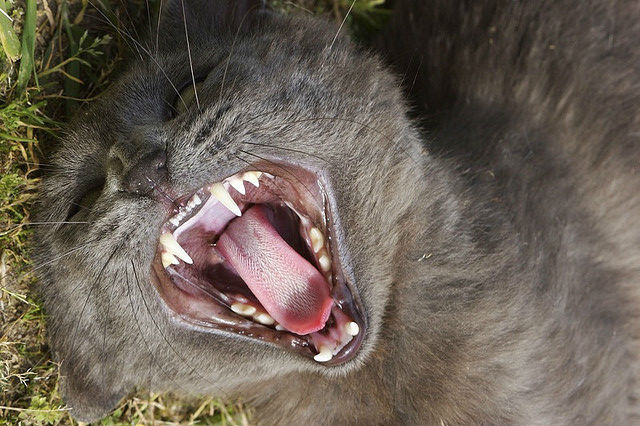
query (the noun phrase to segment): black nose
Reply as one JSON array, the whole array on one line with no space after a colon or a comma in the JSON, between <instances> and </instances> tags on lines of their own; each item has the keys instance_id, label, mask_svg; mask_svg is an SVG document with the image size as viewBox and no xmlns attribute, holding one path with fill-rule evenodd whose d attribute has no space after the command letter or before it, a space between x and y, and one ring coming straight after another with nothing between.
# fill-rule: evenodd
<instances>
[{"instance_id":1,"label":"black nose","mask_svg":"<svg viewBox=\"0 0 640 426\"><path fill-rule=\"evenodd\" d=\"M145 195L162 186L166 181L168 177L168 172L166 166L166 156L163 150L157 150L142 157L126 172L122 184L124 190L132 194Z\"/></svg>"}]
</instances>

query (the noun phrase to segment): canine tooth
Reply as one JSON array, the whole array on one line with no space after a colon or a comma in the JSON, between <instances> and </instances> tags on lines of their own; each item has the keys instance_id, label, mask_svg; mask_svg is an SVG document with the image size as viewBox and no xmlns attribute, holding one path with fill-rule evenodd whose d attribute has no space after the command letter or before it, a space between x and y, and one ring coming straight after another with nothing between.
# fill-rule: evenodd
<instances>
[{"instance_id":1,"label":"canine tooth","mask_svg":"<svg viewBox=\"0 0 640 426\"><path fill-rule=\"evenodd\" d=\"M189 264L193 264L193 261L183 248L179 245L172 233L164 233L160 238L160 243L164 246L167 251L175 256L180 259Z\"/></svg>"},{"instance_id":2,"label":"canine tooth","mask_svg":"<svg viewBox=\"0 0 640 426\"><path fill-rule=\"evenodd\" d=\"M312 227L309 233L312 244L312 247L315 253L318 253L321 248L323 247L324 243L324 238L322 234L318 229L314 227L313 229Z\"/></svg>"},{"instance_id":3,"label":"canine tooth","mask_svg":"<svg viewBox=\"0 0 640 426\"><path fill-rule=\"evenodd\" d=\"M227 179L228 183L238 192L243 195L246 193L243 181L241 178L234 176Z\"/></svg>"},{"instance_id":4,"label":"canine tooth","mask_svg":"<svg viewBox=\"0 0 640 426\"><path fill-rule=\"evenodd\" d=\"M250 316L254 314L256 312L256 308L253 306L247 304L241 303L233 303L231 306L231 310L236 313L242 315L246 316Z\"/></svg>"},{"instance_id":5,"label":"canine tooth","mask_svg":"<svg viewBox=\"0 0 640 426\"><path fill-rule=\"evenodd\" d=\"M256 315L253 316L254 320L264 325L272 325L276 322L275 321L271 316L265 313L260 313Z\"/></svg>"},{"instance_id":6,"label":"canine tooth","mask_svg":"<svg viewBox=\"0 0 640 426\"><path fill-rule=\"evenodd\" d=\"M326 272L330 271L331 267L331 261L327 254L323 254L319 259L319 263L322 270Z\"/></svg>"},{"instance_id":7,"label":"canine tooth","mask_svg":"<svg viewBox=\"0 0 640 426\"><path fill-rule=\"evenodd\" d=\"M180 221L177 217L173 217L168 221L172 224L177 227L179 226Z\"/></svg>"},{"instance_id":8,"label":"canine tooth","mask_svg":"<svg viewBox=\"0 0 640 426\"><path fill-rule=\"evenodd\" d=\"M211 186L210 190L212 194L220 203L226 207L237 216L241 216L241 212L239 208L228 192L224 187L222 183L216 183Z\"/></svg>"},{"instance_id":9,"label":"canine tooth","mask_svg":"<svg viewBox=\"0 0 640 426\"><path fill-rule=\"evenodd\" d=\"M327 347L325 346L321 346L318 354L314 356L314 360L318 362L325 362L330 361L333 357L332 351Z\"/></svg>"},{"instance_id":10,"label":"canine tooth","mask_svg":"<svg viewBox=\"0 0 640 426\"><path fill-rule=\"evenodd\" d=\"M162 252L161 257L162 264L165 269L170 265L175 265L179 264L179 262L177 258L171 253L167 252Z\"/></svg>"},{"instance_id":11,"label":"canine tooth","mask_svg":"<svg viewBox=\"0 0 640 426\"><path fill-rule=\"evenodd\" d=\"M346 324L345 325L345 332L351 336L355 336L359 334L359 327L357 323L352 321Z\"/></svg>"},{"instance_id":12,"label":"canine tooth","mask_svg":"<svg viewBox=\"0 0 640 426\"><path fill-rule=\"evenodd\" d=\"M262 173L263 172L252 171L248 171L250 172L245 172L242 177L242 179L247 181L257 188L258 186L259 188L259 179Z\"/></svg>"}]
</instances>

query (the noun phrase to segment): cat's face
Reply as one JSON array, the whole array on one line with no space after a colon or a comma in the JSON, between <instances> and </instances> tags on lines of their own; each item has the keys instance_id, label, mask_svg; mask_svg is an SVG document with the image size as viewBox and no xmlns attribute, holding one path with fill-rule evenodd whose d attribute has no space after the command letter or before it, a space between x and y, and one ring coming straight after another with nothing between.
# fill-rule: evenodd
<instances>
[{"instance_id":1,"label":"cat's face","mask_svg":"<svg viewBox=\"0 0 640 426\"><path fill-rule=\"evenodd\" d=\"M54 352L61 364L65 396L79 418L91 419L101 415L134 386L223 396L241 385L292 372L308 372L337 377L364 366L377 341L390 298L398 221L410 205L407 186L417 182L415 155L419 147L406 145L410 131L394 80L370 57L357 51L329 25L304 19L294 20L255 13L247 6L187 1L188 50L178 1L160 28L158 45L145 52L104 98L79 116L54 159L57 170L43 181L41 219L53 222L73 222L51 226L37 234L38 260Z\"/></svg>"}]
</instances>

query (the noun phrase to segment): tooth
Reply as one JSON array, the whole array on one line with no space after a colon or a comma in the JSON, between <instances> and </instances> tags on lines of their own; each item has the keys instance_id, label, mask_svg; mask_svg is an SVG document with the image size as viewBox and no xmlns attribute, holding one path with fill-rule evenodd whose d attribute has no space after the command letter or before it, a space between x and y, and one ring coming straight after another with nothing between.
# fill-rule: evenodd
<instances>
[{"instance_id":1,"label":"tooth","mask_svg":"<svg viewBox=\"0 0 640 426\"><path fill-rule=\"evenodd\" d=\"M243 180L235 176L228 178L227 181L232 187L238 192L243 195L246 193L244 185Z\"/></svg>"},{"instance_id":2,"label":"tooth","mask_svg":"<svg viewBox=\"0 0 640 426\"><path fill-rule=\"evenodd\" d=\"M253 316L254 320L264 325L272 325L276 322L275 321L271 316L265 313L260 313L256 315Z\"/></svg>"},{"instance_id":3,"label":"tooth","mask_svg":"<svg viewBox=\"0 0 640 426\"><path fill-rule=\"evenodd\" d=\"M285 329L284 327L279 324L276 324L275 329L278 331L284 331Z\"/></svg>"},{"instance_id":4,"label":"tooth","mask_svg":"<svg viewBox=\"0 0 640 426\"><path fill-rule=\"evenodd\" d=\"M355 336L359 334L359 328L358 324L352 321L346 324L345 325L345 332L351 336Z\"/></svg>"},{"instance_id":5,"label":"tooth","mask_svg":"<svg viewBox=\"0 0 640 426\"><path fill-rule=\"evenodd\" d=\"M210 190L212 194L220 203L226 207L237 216L241 216L241 212L237 205L232 198L228 192L224 187L222 183L216 183L211 186Z\"/></svg>"},{"instance_id":6,"label":"tooth","mask_svg":"<svg viewBox=\"0 0 640 426\"><path fill-rule=\"evenodd\" d=\"M250 316L254 314L256 312L256 308L253 306L247 304L241 303L233 303L231 306L231 310L236 313L242 315L246 316Z\"/></svg>"},{"instance_id":7,"label":"tooth","mask_svg":"<svg viewBox=\"0 0 640 426\"><path fill-rule=\"evenodd\" d=\"M197 194L194 194L192 198L192 202L193 201L195 205L199 205L202 202L200 198Z\"/></svg>"},{"instance_id":8,"label":"tooth","mask_svg":"<svg viewBox=\"0 0 640 426\"><path fill-rule=\"evenodd\" d=\"M333 357L332 351L327 347L325 346L321 346L318 354L314 356L314 360L318 362L325 362L330 361Z\"/></svg>"},{"instance_id":9,"label":"tooth","mask_svg":"<svg viewBox=\"0 0 640 426\"><path fill-rule=\"evenodd\" d=\"M319 259L319 263L322 270L326 272L330 271L331 267L331 261L327 254L323 254Z\"/></svg>"},{"instance_id":10,"label":"tooth","mask_svg":"<svg viewBox=\"0 0 640 426\"><path fill-rule=\"evenodd\" d=\"M169 222L175 226L178 227L180 222L178 218L176 217L174 217L170 219Z\"/></svg>"},{"instance_id":11,"label":"tooth","mask_svg":"<svg viewBox=\"0 0 640 426\"><path fill-rule=\"evenodd\" d=\"M324 238L322 234L318 229L314 227L313 229L312 227L309 233L312 244L312 247L315 253L319 253L317 252L323 247L324 243Z\"/></svg>"},{"instance_id":12,"label":"tooth","mask_svg":"<svg viewBox=\"0 0 640 426\"><path fill-rule=\"evenodd\" d=\"M168 252L174 255L178 258L189 264L193 264L193 261L183 248L179 244L171 233L164 233L160 238L160 242L165 248Z\"/></svg>"},{"instance_id":13,"label":"tooth","mask_svg":"<svg viewBox=\"0 0 640 426\"><path fill-rule=\"evenodd\" d=\"M175 265L179 264L179 262L177 258L171 253L167 252L162 252L161 257L162 264L165 269L170 265Z\"/></svg>"},{"instance_id":14,"label":"tooth","mask_svg":"<svg viewBox=\"0 0 640 426\"><path fill-rule=\"evenodd\" d=\"M251 171L249 172L245 172L242 177L242 179L247 181L249 182L257 188L258 186L259 188L259 179L262 173L263 172L255 171Z\"/></svg>"}]
</instances>

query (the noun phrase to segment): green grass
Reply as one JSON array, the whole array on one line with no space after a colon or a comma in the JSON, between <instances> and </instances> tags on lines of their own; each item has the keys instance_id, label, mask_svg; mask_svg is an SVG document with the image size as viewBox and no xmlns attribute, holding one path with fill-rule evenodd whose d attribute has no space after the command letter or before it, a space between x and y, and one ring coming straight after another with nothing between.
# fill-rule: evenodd
<instances>
[{"instance_id":1,"label":"green grass","mask_svg":"<svg viewBox=\"0 0 640 426\"><path fill-rule=\"evenodd\" d=\"M39 180L48 167L41 159L55 149L62 126L82 104L100 95L112 82L123 65L127 44L94 7L100 7L103 14L121 28L131 28L131 22L146 22L146 0L0 0L0 369L0 425L42 425L75 424L58 393L58 366L51 360L46 341L45 315L33 291L36 284L29 256L30 248L31 212ZM126 398L114 412L99 424L106 425L186 424L190 425L249 424L251 410L238 403L208 399L186 401L171 395L151 394L143 390ZM271 6L286 13L310 13L327 16L339 22L344 21L357 37L365 37L384 22L389 12L380 7L385 0L270 0ZM152 8L158 7L158 0L148 0Z\"/></svg>"}]
</instances>

